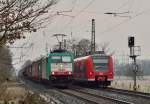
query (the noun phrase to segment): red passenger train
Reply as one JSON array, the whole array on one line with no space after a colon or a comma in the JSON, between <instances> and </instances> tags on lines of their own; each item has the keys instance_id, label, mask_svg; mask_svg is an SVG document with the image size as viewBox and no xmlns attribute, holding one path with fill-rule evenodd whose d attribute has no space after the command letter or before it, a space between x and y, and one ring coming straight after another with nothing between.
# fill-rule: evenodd
<instances>
[{"instance_id":1,"label":"red passenger train","mask_svg":"<svg viewBox=\"0 0 150 104\"><path fill-rule=\"evenodd\" d=\"M112 56L108 56L103 54L93 54L95 55L90 55L78 58L77 57L74 61L74 78L75 82L87 82L89 84L93 84L97 86L101 86L106 87L110 85L112 80L113 80L114 74L113 63Z\"/></svg>"}]
</instances>

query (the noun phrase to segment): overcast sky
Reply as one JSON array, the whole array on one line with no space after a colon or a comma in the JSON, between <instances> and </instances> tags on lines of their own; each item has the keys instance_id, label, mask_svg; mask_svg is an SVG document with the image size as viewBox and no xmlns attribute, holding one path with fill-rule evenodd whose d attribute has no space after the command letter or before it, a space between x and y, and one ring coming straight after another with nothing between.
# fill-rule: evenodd
<instances>
[{"instance_id":1,"label":"overcast sky","mask_svg":"<svg viewBox=\"0 0 150 104\"><path fill-rule=\"evenodd\" d=\"M62 12L63 15L58 15L53 18L52 19L47 27L38 31L38 32L30 34L27 34L27 39L18 41L13 45L16 46L21 46L22 44L27 42L27 46L31 45L32 43L33 47L29 49L11 49L14 53L14 58L15 58L19 57L21 52L26 55L22 60L23 61L28 59L32 59L32 60L42 55L46 54L45 48L45 44L47 43L49 48L53 46L58 41L51 35L58 33L63 33L69 36L65 37L70 39L71 35L70 35L72 31L73 37L74 38L85 38L90 39L91 37L91 19L95 19L96 25L95 23L96 29L95 27L96 33L96 43L100 44L101 43L105 42L109 42L109 47L113 50L115 51L115 55L127 54L129 53L128 44L127 42L128 36L133 35L135 36L135 45L140 46L141 46L141 58L145 58L150 59L150 49L149 45L150 35L150 0L61 0L56 4L58 5L53 6L49 12L49 14L56 14L56 12L61 11L71 11L69 12ZM107 12L122 13L115 16L113 15L103 14ZM19 60L14 60L14 63L21 61ZM16 65L17 67L20 65Z\"/></svg>"}]
</instances>

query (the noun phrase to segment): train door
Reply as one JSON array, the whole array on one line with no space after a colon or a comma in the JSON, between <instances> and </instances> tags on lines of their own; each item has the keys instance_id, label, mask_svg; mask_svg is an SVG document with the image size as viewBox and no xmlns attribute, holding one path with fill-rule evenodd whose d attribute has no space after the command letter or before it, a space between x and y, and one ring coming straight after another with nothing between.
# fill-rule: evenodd
<instances>
[{"instance_id":1,"label":"train door","mask_svg":"<svg viewBox=\"0 0 150 104\"><path fill-rule=\"evenodd\" d=\"M42 79L46 79L46 59L43 59L41 63L42 63Z\"/></svg>"},{"instance_id":2,"label":"train door","mask_svg":"<svg viewBox=\"0 0 150 104\"><path fill-rule=\"evenodd\" d=\"M51 75L51 62L50 58L46 58L46 79L49 80L49 76Z\"/></svg>"},{"instance_id":3,"label":"train door","mask_svg":"<svg viewBox=\"0 0 150 104\"><path fill-rule=\"evenodd\" d=\"M37 80L38 80L38 65L36 61L33 65L34 67L34 79Z\"/></svg>"},{"instance_id":4,"label":"train door","mask_svg":"<svg viewBox=\"0 0 150 104\"><path fill-rule=\"evenodd\" d=\"M38 74L39 82L42 78L42 61L39 61L38 64Z\"/></svg>"},{"instance_id":5,"label":"train door","mask_svg":"<svg viewBox=\"0 0 150 104\"><path fill-rule=\"evenodd\" d=\"M81 79L85 80L86 78L86 69L85 60L82 60L80 64L80 70L82 74L81 75Z\"/></svg>"}]
</instances>

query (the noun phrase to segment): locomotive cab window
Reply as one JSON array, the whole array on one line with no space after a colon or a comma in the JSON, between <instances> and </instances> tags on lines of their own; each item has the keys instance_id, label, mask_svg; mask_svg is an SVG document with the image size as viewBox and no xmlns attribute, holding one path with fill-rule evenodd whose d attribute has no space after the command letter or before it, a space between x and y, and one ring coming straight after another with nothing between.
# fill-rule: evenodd
<instances>
[{"instance_id":1,"label":"locomotive cab window","mask_svg":"<svg viewBox=\"0 0 150 104\"><path fill-rule=\"evenodd\" d=\"M51 58L52 62L57 63L62 61L61 58L61 56L51 56Z\"/></svg>"},{"instance_id":2,"label":"locomotive cab window","mask_svg":"<svg viewBox=\"0 0 150 104\"><path fill-rule=\"evenodd\" d=\"M71 57L69 56L62 56L62 62L71 62Z\"/></svg>"},{"instance_id":3,"label":"locomotive cab window","mask_svg":"<svg viewBox=\"0 0 150 104\"><path fill-rule=\"evenodd\" d=\"M51 59L53 63L63 63L61 62L66 63L71 63L71 57L69 56L51 56Z\"/></svg>"},{"instance_id":4,"label":"locomotive cab window","mask_svg":"<svg viewBox=\"0 0 150 104\"><path fill-rule=\"evenodd\" d=\"M51 62L50 67L51 67L51 71L71 71L73 66L72 67L72 63L71 56L66 56L68 55L64 56L66 55L62 56L51 56L50 58Z\"/></svg>"},{"instance_id":5,"label":"locomotive cab window","mask_svg":"<svg viewBox=\"0 0 150 104\"><path fill-rule=\"evenodd\" d=\"M93 62L95 71L107 71L108 67L108 56L93 56Z\"/></svg>"}]
</instances>

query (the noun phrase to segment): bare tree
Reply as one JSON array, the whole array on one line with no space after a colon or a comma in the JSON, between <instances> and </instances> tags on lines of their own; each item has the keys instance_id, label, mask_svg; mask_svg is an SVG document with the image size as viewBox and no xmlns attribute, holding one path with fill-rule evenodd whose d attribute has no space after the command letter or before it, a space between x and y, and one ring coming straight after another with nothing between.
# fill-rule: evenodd
<instances>
[{"instance_id":1,"label":"bare tree","mask_svg":"<svg viewBox=\"0 0 150 104\"><path fill-rule=\"evenodd\" d=\"M0 0L0 46L4 45L7 43L13 44L16 39L18 39L25 38L24 33L25 32L36 32L36 30L42 27L43 23L45 23L45 21L49 19L52 15L47 15L44 13L48 12L48 11L52 5L56 4L57 0Z\"/></svg>"},{"instance_id":2,"label":"bare tree","mask_svg":"<svg viewBox=\"0 0 150 104\"><path fill-rule=\"evenodd\" d=\"M25 67L32 64L32 61L30 60L29 60L25 61L25 62L22 66L22 68L26 68Z\"/></svg>"},{"instance_id":3,"label":"bare tree","mask_svg":"<svg viewBox=\"0 0 150 104\"><path fill-rule=\"evenodd\" d=\"M82 39L72 38L74 39L69 39L66 41L66 45L65 49L73 53L74 53L74 54L76 57L88 55L86 54L90 53L91 49L91 44L90 40L86 39ZM53 46L53 49L58 49L59 45L57 44ZM96 44L96 51L98 48L98 46L96 42L95 46Z\"/></svg>"},{"instance_id":4,"label":"bare tree","mask_svg":"<svg viewBox=\"0 0 150 104\"><path fill-rule=\"evenodd\" d=\"M76 51L79 40L75 38L72 39L68 40L67 39L66 45L66 49L74 53L76 53L77 49Z\"/></svg>"},{"instance_id":5,"label":"bare tree","mask_svg":"<svg viewBox=\"0 0 150 104\"><path fill-rule=\"evenodd\" d=\"M59 49L59 44L55 44L53 47L53 50L55 50Z\"/></svg>"},{"instance_id":6,"label":"bare tree","mask_svg":"<svg viewBox=\"0 0 150 104\"><path fill-rule=\"evenodd\" d=\"M5 80L7 78L11 77L13 69L13 67L11 63L12 63L12 57L10 51L10 50L5 47L0 47L0 80L1 82Z\"/></svg>"},{"instance_id":7,"label":"bare tree","mask_svg":"<svg viewBox=\"0 0 150 104\"><path fill-rule=\"evenodd\" d=\"M86 55L86 53L90 51L91 42L87 39L83 39L79 41L78 46L78 51L77 51L79 56Z\"/></svg>"},{"instance_id":8,"label":"bare tree","mask_svg":"<svg viewBox=\"0 0 150 104\"><path fill-rule=\"evenodd\" d=\"M90 43L91 45L90 40L86 39L80 39L82 40L78 39L75 39L75 38L71 40L67 40L67 44L66 47L67 45L66 49L72 51L75 55L76 56L82 56L86 55L86 53L90 51Z\"/></svg>"},{"instance_id":9,"label":"bare tree","mask_svg":"<svg viewBox=\"0 0 150 104\"><path fill-rule=\"evenodd\" d=\"M100 44L100 46L103 52L106 54L112 55L115 54L115 51L110 50L109 45L109 43L108 42L104 42Z\"/></svg>"}]
</instances>

